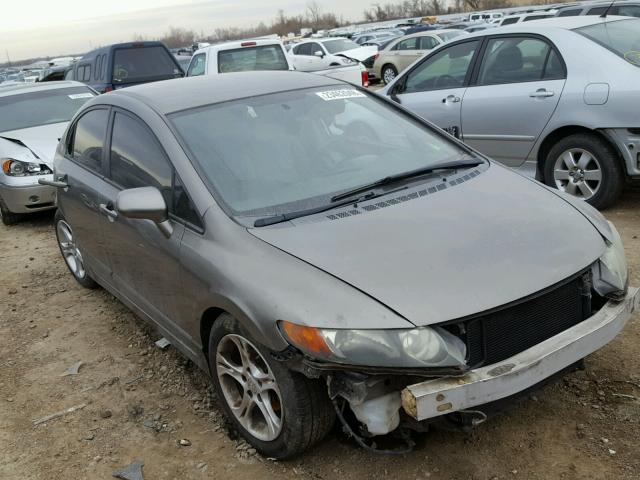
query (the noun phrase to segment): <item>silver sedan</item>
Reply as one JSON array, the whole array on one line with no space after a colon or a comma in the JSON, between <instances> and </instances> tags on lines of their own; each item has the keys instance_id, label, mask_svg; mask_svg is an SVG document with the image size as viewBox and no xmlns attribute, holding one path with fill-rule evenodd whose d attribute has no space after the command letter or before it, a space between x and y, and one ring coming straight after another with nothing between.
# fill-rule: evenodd
<instances>
[{"instance_id":1,"label":"silver sedan","mask_svg":"<svg viewBox=\"0 0 640 480\"><path fill-rule=\"evenodd\" d=\"M627 179L640 179L640 116L636 107L640 101L640 18L582 16L543 20L483 31L442 47L412 65L381 92L412 111L434 123L478 150L507 165L520 170L552 186L584 200L599 208L604 208L615 202Z\"/></svg>"}]
</instances>

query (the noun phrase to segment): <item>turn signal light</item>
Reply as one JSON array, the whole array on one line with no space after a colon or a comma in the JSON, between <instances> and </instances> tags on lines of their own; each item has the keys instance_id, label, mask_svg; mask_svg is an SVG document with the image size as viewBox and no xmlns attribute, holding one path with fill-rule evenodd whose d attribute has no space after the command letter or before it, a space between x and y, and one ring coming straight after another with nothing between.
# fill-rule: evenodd
<instances>
[{"instance_id":1,"label":"turn signal light","mask_svg":"<svg viewBox=\"0 0 640 480\"><path fill-rule=\"evenodd\" d=\"M285 321L280 321L279 323L282 331L290 342L292 344L311 354L317 354L327 357L331 352L324 339L317 328L299 325Z\"/></svg>"}]
</instances>

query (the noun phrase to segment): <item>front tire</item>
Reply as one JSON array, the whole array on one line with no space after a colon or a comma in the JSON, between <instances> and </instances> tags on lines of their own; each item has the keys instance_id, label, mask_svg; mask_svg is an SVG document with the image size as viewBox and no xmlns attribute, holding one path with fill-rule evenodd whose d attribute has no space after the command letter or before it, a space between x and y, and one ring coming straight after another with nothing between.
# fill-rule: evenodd
<instances>
[{"instance_id":1,"label":"front tire","mask_svg":"<svg viewBox=\"0 0 640 480\"><path fill-rule=\"evenodd\" d=\"M2 199L0 197L0 218L3 224L7 226L14 225L19 222L20 218L21 218L19 214L14 213L10 211Z\"/></svg>"},{"instance_id":2,"label":"front tire","mask_svg":"<svg viewBox=\"0 0 640 480\"><path fill-rule=\"evenodd\" d=\"M398 73L397 69L394 66L389 64L390 65L385 65L381 70L381 75L382 79L385 84L385 85L390 83L394 80Z\"/></svg>"},{"instance_id":3,"label":"front tire","mask_svg":"<svg viewBox=\"0 0 640 480\"><path fill-rule=\"evenodd\" d=\"M624 184L624 173L619 161L617 152L611 145L598 135L586 133L579 133L563 138L552 147L547 156L544 168L544 176L546 184L584 200L596 208L604 209L612 205L621 194Z\"/></svg>"},{"instance_id":4,"label":"front tire","mask_svg":"<svg viewBox=\"0 0 640 480\"><path fill-rule=\"evenodd\" d=\"M208 352L209 364L215 390L227 418L244 439L263 455L270 458L283 459L303 452L326 436L335 421L335 413L329 400L325 386L321 381L308 379L299 373L291 371L270 356L267 350L249 337L230 314L223 314L215 321L210 334Z\"/></svg>"},{"instance_id":5,"label":"front tire","mask_svg":"<svg viewBox=\"0 0 640 480\"><path fill-rule=\"evenodd\" d=\"M77 282L86 289L95 289L98 285L87 271L82 252L76 241L75 236L71 227L66 221L59 208L55 215L54 220L57 242L65 263Z\"/></svg>"}]
</instances>

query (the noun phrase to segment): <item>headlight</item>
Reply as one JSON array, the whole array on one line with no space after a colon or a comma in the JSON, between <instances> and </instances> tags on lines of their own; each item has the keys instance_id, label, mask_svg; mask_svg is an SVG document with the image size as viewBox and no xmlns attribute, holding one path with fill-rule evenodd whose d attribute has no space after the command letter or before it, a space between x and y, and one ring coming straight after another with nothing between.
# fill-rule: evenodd
<instances>
[{"instance_id":1,"label":"headlight","mask_svg":"<svg viewBox=\"0 0 640 480\"><path fill-rule=\"evenodd\" d=\"M21 177L24 176L37 175L52 174L51 170L47 165L35 163L19 161L14 159L6 158L1 161L2 165L2 169L5 174L9 176Z\"/></svg>"},{"instance_id":2,"label":"headlight","mask_svg":"<svg viewBox=\"0 0 640 480\"><path fill-rule=\"evenodd\" d=\"M463 341L449 332L439 327L432 328L426 327L411 329L366 330L323 329L298 325L284 321L279 321L280 328L287 340L294 346L313 358L346 364L376 367L418 368L431 367L448 367L464 365L466 354L466 346Z\"/></svg>"},{"instance_id":3,"label":"headlight","mask_svg":"<svg viewBox=\"0 0 640 480\"><path fill-rule=\"evenodd\" d=\"M593 285L596 292L602 296L611 297L618 297L623 294L627 290L628 272L627 263L621 238L617 230L613 224L609 221L609 226L611 230L611 240L607 242L607 249L593 268Z\"/></svg>"}]
</instances>

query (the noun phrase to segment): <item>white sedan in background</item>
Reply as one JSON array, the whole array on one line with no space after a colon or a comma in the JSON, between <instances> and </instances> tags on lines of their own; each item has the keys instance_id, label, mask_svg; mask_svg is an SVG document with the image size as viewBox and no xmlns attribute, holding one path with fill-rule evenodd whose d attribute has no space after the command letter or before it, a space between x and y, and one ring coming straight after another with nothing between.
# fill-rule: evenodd
<instances>
[{"instance_id":1,"label":"white sedan in background","mask_svg":"<svg viewBox=\"0 0 640 480\"><path fill-rule=\"evenodd\" d=\"M356 62L362 62L367 69L372 68L378 49L374 46L361 46L349 39L337 37L338 38L314 38L298 43L292 48L290 53L294 67L299 71L315 71Z\"/></svg>"},{"instance_id":2,"label":"white sedan in background","mask_svg":"<svg viewBox=\"0 0 640 480\"><path fill-rule=\"evenodd\" d=\"M97 95L92 89L82 83L65 81L30 84L20 84L0 89L0 218L5 225L15 224L22 214L55 208L55 187L38 184L39 179L53 181L53 171L52 162L58 143L69 121L78 109L88 100Z\"/></svg>"}]
</instances>

